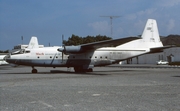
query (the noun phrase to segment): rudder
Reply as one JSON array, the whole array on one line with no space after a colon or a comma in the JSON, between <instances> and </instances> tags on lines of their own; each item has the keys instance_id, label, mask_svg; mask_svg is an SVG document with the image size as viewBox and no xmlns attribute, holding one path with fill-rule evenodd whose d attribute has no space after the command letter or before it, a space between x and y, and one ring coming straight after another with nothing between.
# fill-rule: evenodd
<instances>
[{"instance_id":1,"label":"rudder","mask_svg":"<svg viewBox=\"0 0 180 111\"><path fill-rule=\"evenodd\" d=\"M152 19L148 19L148 20L145 26L144 30L142 34L142 39L148 42L160 42L160 39L158 29L156 20Z\"/></svg>"},{"instance_id":2,"label":"rudder","mask_svg":"<svg viewBox=\"0 0 180 111\"><path fill-rule=\"evenodd\" d=\"M142 36L143 41L147 43L146 45L148 45L148 47L159 47L163 46L163 45L160 39L158 28L156 20L152 19L148 19L143 32L141 38Z\"/></svg>"}]
</instances>

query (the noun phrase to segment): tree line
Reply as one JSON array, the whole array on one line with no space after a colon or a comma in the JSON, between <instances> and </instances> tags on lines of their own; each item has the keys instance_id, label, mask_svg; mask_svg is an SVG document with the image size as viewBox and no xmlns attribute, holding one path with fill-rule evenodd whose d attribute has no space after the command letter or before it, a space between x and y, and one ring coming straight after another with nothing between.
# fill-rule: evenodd
<instances>
[{"instance_id":1,"label":"tree line","mask_svg":"<svg viewBox=\"0 0 180 111\"><path fill-rule=\"evenodd\" d=\"M8 53L10 51L6 50L4 51L0 50L0 53Z\"/></svg>"},{"instance_id":2,"label":"tree line","mask_svg":"<svg viewBox=\"0 0 180 111\"><path fill-rule=\"evenodd\" d=\"M72 36L67 39L69 40L63 40L63 44L67 46L73 45L77 45L89 43L94 42L106 40L113 39L110 37L108 37L104 35L90 36L89 35L85 37L80 37L76 35L72 34Z\"/></svg>"}]
</instances>

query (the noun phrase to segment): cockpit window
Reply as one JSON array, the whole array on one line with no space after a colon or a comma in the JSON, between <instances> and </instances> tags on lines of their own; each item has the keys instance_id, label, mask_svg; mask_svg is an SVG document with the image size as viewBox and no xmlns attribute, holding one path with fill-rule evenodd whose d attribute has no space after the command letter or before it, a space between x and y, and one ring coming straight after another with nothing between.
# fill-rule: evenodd
<instances>
[{"instance_id":1,"label":"cockpit window","mask_svg":"<svg viewBox=\"0 0 180 111\"><path fill-rule=\"evenodd\" d=\"M16 50L11 52L11 55L19 54L23 54L25 51L25 49L19 49L21 50Z\"/></svg>"}]
</instances>

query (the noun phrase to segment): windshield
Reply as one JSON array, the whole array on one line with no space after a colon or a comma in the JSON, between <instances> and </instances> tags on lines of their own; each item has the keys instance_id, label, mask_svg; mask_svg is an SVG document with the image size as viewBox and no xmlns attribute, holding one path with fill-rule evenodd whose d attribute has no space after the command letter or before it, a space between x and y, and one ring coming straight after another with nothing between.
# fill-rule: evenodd
<instances>
[{"instance_id":1,"label":"windshield","mask_svg":"<svg viewBox=\"0 0 180 111\"><path fill-rule=\"evenodd\" d=\"M26 52L26 53L30 53L30 51L25 51L25 49L22 49L18 50L13 50L11 53L11 55L20 54L22 54Z\"/></svg>"}]
</instances>

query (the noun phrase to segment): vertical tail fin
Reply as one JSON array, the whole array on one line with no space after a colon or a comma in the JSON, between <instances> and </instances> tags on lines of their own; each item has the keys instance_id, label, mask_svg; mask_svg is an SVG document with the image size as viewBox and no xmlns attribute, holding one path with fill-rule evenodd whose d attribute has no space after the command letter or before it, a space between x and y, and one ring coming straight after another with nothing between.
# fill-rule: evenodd
<instances>
[{"instance_id":1,"label":"vertical tail fin","mask_svg":"<svg viewBox=\"0 0 180 111\"><path fill-rule=\"evenodd\" d=\"M152 19L148 19L143 32L142 34L142 38L144 41L151 42L160 42L160 39L157 25L156 20Z\"/></svg>"},{"instance_id":2,"label":"vertical tail fin","mask_svg":"<svg viewBox=\"0 0 180 111\"><path fill-rule=\"evenodd\" d=\"M148 19L143 32L141 38L142 36L143 41L148 43L147 44L147 45L150 44L148 45L152 45L148 47L159 47L163 46L161 41L160 38L157 24L156 20L152 19Z\"/></svg>"},{"instance_id":3,"label":"vertical tail fin","mask_svg":"<svg viewBox=\"0 0 180 111\"><path fill-rule=\"evenodd\" d=\"M28 48L39 48L38 40L37 37L33 36L32 38L31 36L31 39L29 43Z\"/></svg>"},{"instance_id":4,"label":"vertical tail fin","mask_svg":"<svg viewBox=\"0 0 180 111\"><path fill-rule=\"evenodd\" d=\"M130 42L124 44L119 47L124 48L132 48L132 47L136 49L139 48L146 48L150 49L148 48L162 47L163 45L160 39L157 25L156 20L152 19L148 19L143 32L141 38L143 39L134 40Z\"/></svg>"}]
</instances>

